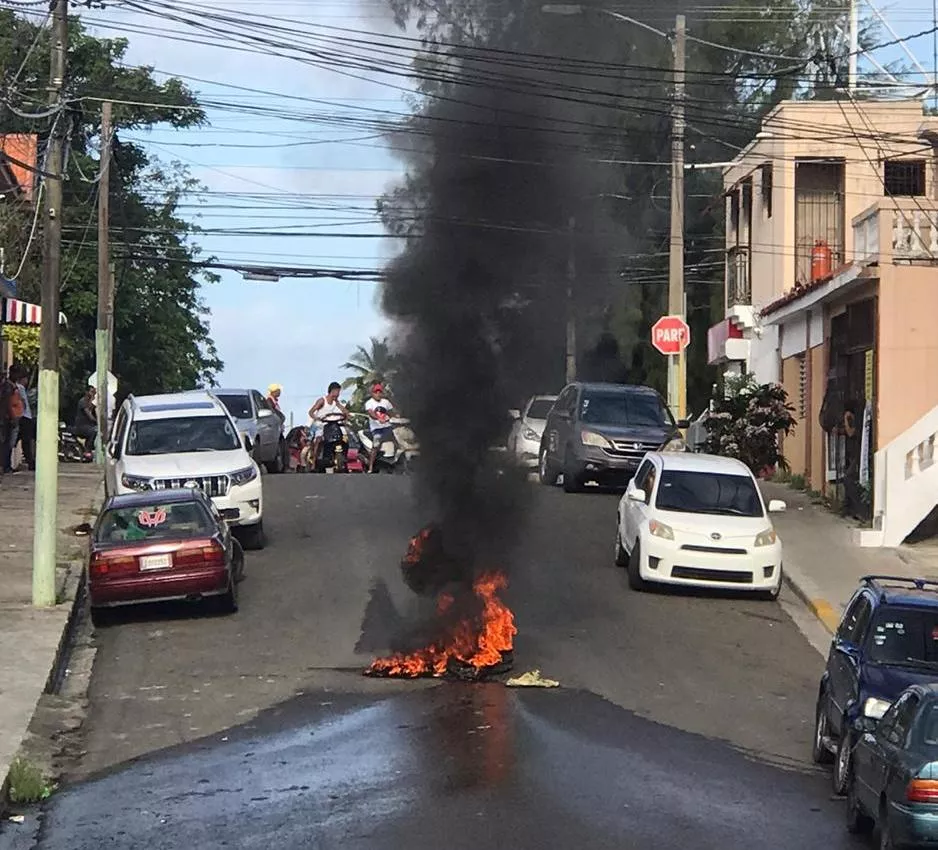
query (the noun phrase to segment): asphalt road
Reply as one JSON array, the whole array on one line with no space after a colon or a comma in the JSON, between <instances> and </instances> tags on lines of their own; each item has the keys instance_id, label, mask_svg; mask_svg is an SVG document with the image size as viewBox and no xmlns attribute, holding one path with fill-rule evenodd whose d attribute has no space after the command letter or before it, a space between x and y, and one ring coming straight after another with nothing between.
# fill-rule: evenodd
<instances>
[{"instance_id":1,"label":"asphalt road","mask_svg":"<svg viewBox=\"0 0 938 850\"><path fill-rule=\"evenodd\" d=\"M591 493L573 496L539 487L517 544L505 558L512 582L507 598L517 617L516 672L537 668L564 685L559 691L517 691L494 685L367 680L359 672L383 647L414 603L399 579L398 563L410 535L429 518L414 511L405 477L266 476L269 548L249 555L239 615L207 618L187 609L140 609L100 633L84 759L71 785L54 796L46 810L41 848L280 847L530 847L853 847L844 832L842 803L830 800L828 778L807 763L820 657L777 603L712 595L632 592L611 559L617 496Z\"/></svg>"}]
</instances>

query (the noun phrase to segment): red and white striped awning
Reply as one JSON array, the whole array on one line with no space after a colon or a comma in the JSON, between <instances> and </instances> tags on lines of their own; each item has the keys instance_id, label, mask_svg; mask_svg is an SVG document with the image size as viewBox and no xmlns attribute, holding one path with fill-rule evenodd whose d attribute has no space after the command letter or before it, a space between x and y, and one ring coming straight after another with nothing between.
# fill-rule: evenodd
<instances>
[{"instance_id":1,"label":"red and white striped awning","mask_svg":"<svg viewBox=\"0 0 938 850\"><path fill-rule=\"evenodd\" d=\"M5 298L1 300L3 305L2 314L4 324L41 325L42 311L41 306L13 298ZM60 312L59 317L60 324L67 324L65 314Z\"/></svg>"}]
</instances>

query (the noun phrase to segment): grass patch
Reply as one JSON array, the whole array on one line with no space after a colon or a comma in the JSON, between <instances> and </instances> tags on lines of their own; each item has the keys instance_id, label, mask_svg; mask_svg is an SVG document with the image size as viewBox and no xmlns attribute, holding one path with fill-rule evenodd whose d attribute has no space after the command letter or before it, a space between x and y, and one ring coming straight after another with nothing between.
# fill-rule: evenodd
<instances>
[{"instance_id":1,"label":"grass patch","mask_svg":"<svg viewBox=\"0 0 938 850\"><path fill-rule=\"evenodd\" d=\"M806 481L804 475L798 474L793 474L790 478L789 484L792 489L803 491L806 489Z\"/></svg>"},{"instance_id":2,"label":"grass patch","mask_svg":"<svg viewBox=\"0 0 938 850\"><path fill-rule=\"evenodd\" d=\"M36 766L21 758L16 758L11 765L9 775L9 798L14 803L28 804L40 802L48 798L53 790L53 786Z\"/></svg>"},{"instance_id":3,"label":"grass patch","mask_svg":"<svg viewBox=\"0 0 938 850\"><path fill-rule=\"evenodd\" d=\"M773 482L782 484L786 484L790 483L792 476L790 470L778 467L772 478Z\"/></svg>"}]
</instances>

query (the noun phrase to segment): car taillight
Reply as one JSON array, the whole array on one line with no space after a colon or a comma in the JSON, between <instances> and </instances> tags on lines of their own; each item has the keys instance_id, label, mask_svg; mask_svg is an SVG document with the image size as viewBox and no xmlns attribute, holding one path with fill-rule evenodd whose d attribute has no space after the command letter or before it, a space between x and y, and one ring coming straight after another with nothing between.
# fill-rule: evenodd
<instances>
[{"instance_id":1,"label":"car taillight","mask_svg":"<svg viewBox=\"0 0 938 850\"><path fill-rule=\"evenodd\" d=\"M218 541L207 540L205 541L197 541L178 550L174 557L174 564L176 568L209 567L223 567L226 562L225 550Z\"/></svg>"},{"instance_id":2,"label":"car taillight","mask_svg":"<svg viewBox=\"0 0 938 850\"><path fill-rule=\"evenodd\" d=\"M130 555L118 555L98 552L94 554L89 565L89 571L91 575L98 576L111 575L136 571L137 561L135 557Z\"/></svg>"},{"instance_id":3,"label":"car taillight","mask_svg":"<svg viewBox=\"0 0 938 850\"><path fill-rule=\"evenodd\" d=\"M938 803L938 780L928 779L913 779L908 785L906 791L906 797L909 802L926 803Z\"/></svg>"}]
</instances>

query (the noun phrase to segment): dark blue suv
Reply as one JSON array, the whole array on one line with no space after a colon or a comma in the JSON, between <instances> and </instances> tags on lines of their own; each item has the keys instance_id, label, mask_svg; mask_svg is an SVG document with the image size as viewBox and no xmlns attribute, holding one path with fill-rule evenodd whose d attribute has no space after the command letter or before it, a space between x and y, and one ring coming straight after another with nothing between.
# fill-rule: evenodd
<instances>
[{"instance_id":1,"label":"dark blue suv","mask_svg":"<svg viewBox=\"0 0 938 850\"><path fill-rule=\"evenodd\" d=\"M816 763L834 762L833 781L835 793L845 793L852 747L859 735L872 729L901 693L911 685L938 681L938 581L887 576L866 576L850 601L833 640L819 690L812 755Z\"/></svg>"}]
</instances>

